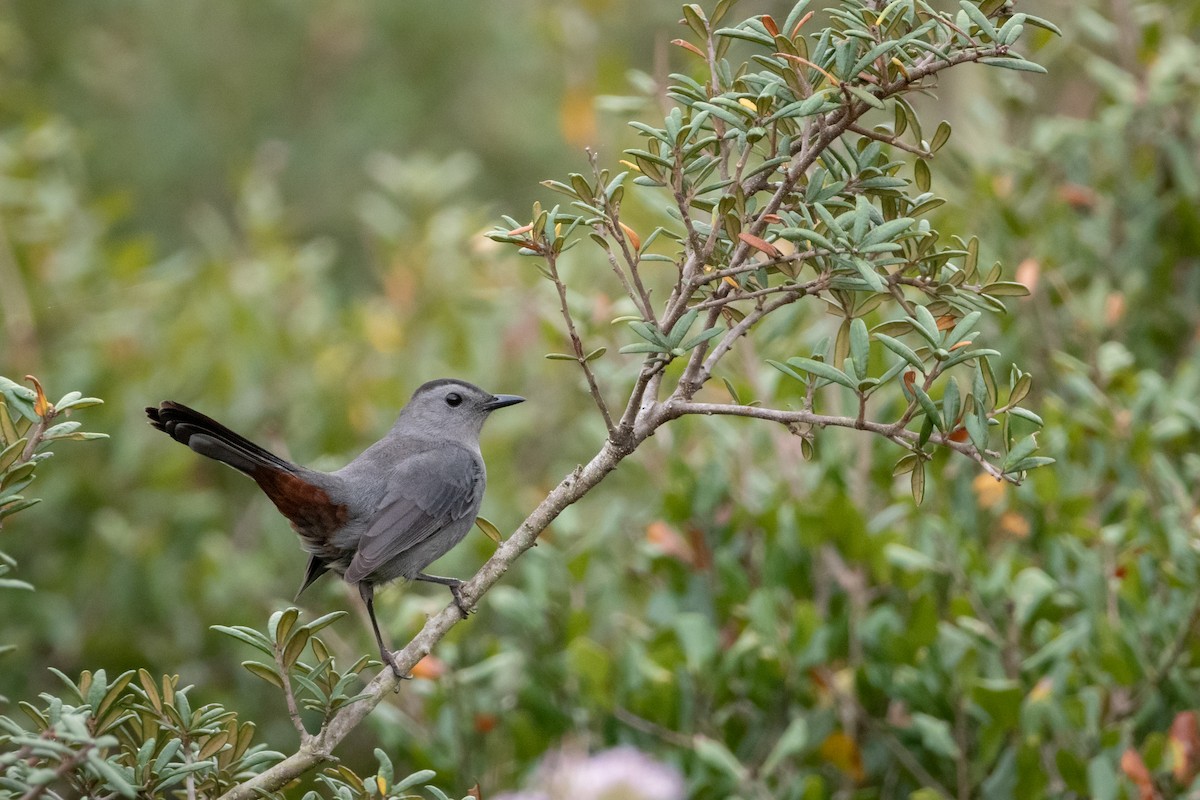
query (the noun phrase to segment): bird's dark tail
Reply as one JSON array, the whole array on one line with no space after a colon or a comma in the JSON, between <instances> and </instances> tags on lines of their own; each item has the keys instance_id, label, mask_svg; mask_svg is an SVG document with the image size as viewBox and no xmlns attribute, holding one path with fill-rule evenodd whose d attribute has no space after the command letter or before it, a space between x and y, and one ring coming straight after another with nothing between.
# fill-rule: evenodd
<instances>
[{"instance_id":1,"label":"bird's dark tail","mask_svg":"<svg viewBox=\"0 0 1200 800\"><path fill-rule=\"evenodd\" d=\"M295 474L297 467L210 418L184 405L166 400L157 407L147 407L146 411L150 424L196 452L226 464L257 479L264 467L270 472L282 471Z\"/></svg>"}]
</instances>

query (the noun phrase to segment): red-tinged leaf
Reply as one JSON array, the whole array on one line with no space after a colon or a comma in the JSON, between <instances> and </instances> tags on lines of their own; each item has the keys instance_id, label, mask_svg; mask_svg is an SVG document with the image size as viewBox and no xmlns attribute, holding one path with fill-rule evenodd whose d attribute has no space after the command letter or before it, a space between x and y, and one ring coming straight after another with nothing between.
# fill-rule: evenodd
<instances>
[{"instance_id":1,"label":"red-tinged leaf","mask_svg":"<svg viewBox=\"0 0 1200 800\"><path fill-rule=\"evenodd\" d=\"M629 226L624 223L619 223L619 226L635 249L640 251L641 247L641 240L639 235Z\"/></svg>"},{"instance_id":2,"label":"red-tinged leaf","mask_svg":"<svg viewBox=\"0 0 1200 800\"><path fill-rule=\"evenodd\" d=\"M959 320L958 318L952 315L944 315L936 319L936 326L939 331L951 330L956 326Z\"/></svg>"},{"instance_id":3,"label":"red-tinged leaf","mask_svg":"<svg viewBox=\"0 0 1200 800\"><path fill-rule=\"evenodd\" d=\"M1179 785L1191 785L1200 769L1200 725L1195 711L1184 711L1176 714L1170 728L1168 743L1168 749L1172 756L1172 772Z\"/></svg>"},{"instance_id":4,"label":"red-tinged leaf","mask_svg":"<svg viewBox=\"0 0 1200 800\"><path fill-rule=\"evenodd\" d=\"M763 219L769 222L777 224L783 222L783 218L776 214L764 214Z\"/></svg>"},{"instance_id":5,"label":"red-tinged leaf","mask_svg":"<svg viewBox=\"0 0 1200 800\"><path fill-rule=\"evenodd\" d=\"M761 21L764 27L771 36L774 37L779 35L779 30L777 24L771 15L767 14L762 16Z\"/></svg>"},{"instance_id":6,"label":"red-tinged leaf","mask_svg":"<svg viewBox=\"0 0 1200 800\"><path fill-rule=\"evenodd\" d=\"M689 542L677 531L664 521L656 521L647 526L645 534L646 540L653 548L666 555L691 566L695 563L695 554Z\"/></svg>"},{"instance_id":7,"label":"red-tinged leaf","mask_svg":"<svg viewBox=\"0 0 1200 800\"><path fill-rule=\"evenodd\" d=\"M473 727L476 732L483 734L489 733L496 728L498 721L496 715L482 712L476 714L473 721Z\"/></svg>"},{"instance_id":8,"label":"red-tinged leaf","mask_svg":"<svg viewBox=\"0 0 1200 800\"><path fill-rule=\"evenodd\" d=\"M512 236L518 236L522 234L530 232L534 226L532 224L528 224L507 232L507 235Z\"/></svg>"},{"instance_id":9,"label":"red-tinged leaf","mask_svg":"<svg viewBox=\"0 0 1200 800\"><path fill-rule=\"evenodd\" d=\"M961 443L967 441L969 437L967 430L963 427L959 427L954 430L947 438L952 441Z\"/></svg>"},{"instance_id":10,"label":"red-tinged leaf","mask_svg":"<svg viewBox=\"0 0 1200 800\"><path fill-rule=\"evenodd\" d=\"M747 233L743 232L738 234L738 238L750 246L766 254L773 259L779 259L782 255L780 250L772 244L758 237Z\"/></svg>"},{"instance_id":11,"label":"red-tinged leaf","mask_svg":"<svg viewBox=\"0 0 1200 800\"><path fill-rule=\"evenodd\" d=\"M911 391L916 382L917 374L914 370L907 370L903 376L903 380L906 387Z\"/></svg>"},{"instance_id":12,"label":"red-tinged leaf","mask_svg":"<svg viewBox=\"0 0 1200 800\"><path fill-rule=\"evenodd\" d=\"M1139 800L1157 800L1152 777L1141 756L1135 749L1129 748L1121 755L1120 764L1123 773L1137 786L1139 793Z\"/></svg>"},{"instance_id":13,"label":"red-tinged leaf","mask_svg":"<svg viewBox=\"0 0 1200 800\"><path fill-rule=\"evenodd\" d=\"M951 352L968 346L972 344L972 340L964 340L952 346L949 350Z\"/></svg>"},{"instance_id":14,"label":"red-tinged leaf","mask_svg":"<svg viewBox=\"0 0 1200 800\"><path fill-rule=\"evenodd\" d=\"M467 796L474 798L476 800L483 800L482 792L479 784L477 783L467 791Z\"/></svg>"},{"instance_id":15,"label":"red-tinged leaf","mask_svg":"<svg viewBox=\"0 0 1200 800\"><path fill-rule=\"evenodd\" d=\"M841 82L833 75L823 68L804 57L792 54L777 52L775 55L782 58L800 63L817 70L825 76L830 81L833 86L840 86Z\"/></svg>"},{"instance_id":16,"label":"red-tinged leaf","mask_svg":"<svg viewBox=\"0 0 1200 800\"><path fill-rule=\"evenodd\" d=\"M802 27L813 17L814 13L813 11L809 11L800 19L794 27L791 33L791 37L794 39L799 33Z\"/></svg>"},{"instance_id":17,"label":"red-tinged leaf","mask_svg":"<svg viewBox=\"0 0 1200 800\"><path fill-rule=\"evenodd\" d=\"M671 43L690 51L704 59L706 54L693 44L683 39L676 39L671 41Z\"/></svg>"},{"instance_id":18,"label":"red-tinged leaf","mask_svg":"<svg viewBox=\"0 0 1200 800\"><path fill-rule=\"evenodd\" d=\"M446 668L444 662L436 657L431 655L426 655L414 665L411 671L411 675L415 678L421 678L429 680L433 680L441 677L444 673Z\"/></svg>"}]
</instances>

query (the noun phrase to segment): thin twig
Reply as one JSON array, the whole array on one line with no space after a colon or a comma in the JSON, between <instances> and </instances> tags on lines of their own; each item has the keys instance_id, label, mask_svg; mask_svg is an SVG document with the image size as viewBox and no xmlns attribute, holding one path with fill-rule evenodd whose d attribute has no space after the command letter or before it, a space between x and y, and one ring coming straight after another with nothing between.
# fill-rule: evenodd
<instances>
[{"instance_id":1,"label":"thin twig","mask_svg":"<svg viewBox=\"0 0 1200 800\"><path fill-rule=\"evenodd\" d=\"M311 737L302 721L291 682L289 672L283 660L283 648L276 646L274 650L274 660L280 674L287 710L292 723L298 733L302 746L306 744Z\"/></svg>"},{"instance_id":2,"label":"thin twig","mask_svg":"<svg viewBox=\"0 0 1200 800\"><path fill-rule=\"evenodd\" d=\"M560 310L566 326L576 360L585 375L592 398L603 418L608 433L611 438L616 431L610 412L598 385L596 378L585 353L572 316L570 312L566 286L560 277L557 268L557 258L553 255L546 255L545 260L560 299Z\"/></svg>"},{"instance_id":3,"label":"thin twig","mask_svg":"<svg viewBox=\"0 0 1200 800\"><path fill-rule=\"evenodd\" d=\"M761 419L789 426L808 425L819 427L840 427L864 430L903 443L916 443L920 438L917 432L908 430L895 423L883 423L867 420L860 424L855 417L835 416L816 414L806 410L795 411L752 406L684 401L668 401L664 406L664 411L671 419L691 414L710 415L728 415ZM935 431L928 437L930 442L943 446L975 461L983 470L996 479L1019 485L1020 479L1014 475L1004 473L970 443L955 441Z\"/></svg>"},{"instance_id":4,"label":"thin twig","mask_svg":"<svg viewBox=\"0 0 1200 800\"><path fill-rule=\"evenodd\" d=\"M848 130L863 136L914 154L923 158L930 158L933 154L927 150L907 144L899 137L893 135L883 134L860 126L856 124L852 124L848 126Z\"/></svg>"}]
</instances>

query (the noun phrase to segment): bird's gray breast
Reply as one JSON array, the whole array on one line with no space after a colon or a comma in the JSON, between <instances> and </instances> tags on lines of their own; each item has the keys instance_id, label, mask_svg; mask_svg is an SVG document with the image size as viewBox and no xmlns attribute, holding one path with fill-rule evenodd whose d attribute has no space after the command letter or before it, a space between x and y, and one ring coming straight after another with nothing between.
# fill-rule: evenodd
<instances>
[{"instance_id":1,"label":"bird's gray breast","mask_svg":"<svg viewBox=\"0 0 1200 800\"><path fill-rule=\"evenodd\" d=\"M356 541L345 541L345 546L354 548L354 555L344 577L351 582L381 583L400 577L411 578L462 540L473 524L484 494L486 477L483 461L477 450L456 443L423 442L404 449L391 464L377 463L371 467L344 471L350 490L359 492L355 502L362 524L354 526Z\"/></svg>"}]
</instances>

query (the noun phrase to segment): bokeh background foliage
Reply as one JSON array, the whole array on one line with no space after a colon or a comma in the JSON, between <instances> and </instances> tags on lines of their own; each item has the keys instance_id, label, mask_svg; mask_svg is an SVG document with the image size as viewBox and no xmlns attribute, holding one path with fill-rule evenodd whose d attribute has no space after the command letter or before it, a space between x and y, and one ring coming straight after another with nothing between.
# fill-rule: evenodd
<instances>
[{"instance_id":1,"label":"bokeh background foliage","mask_svg":"<svg viewBox=\"0 0 1200 800\"><path fill-rule=\"evenodd\" d=\"M1195 485L1200 477L1199 222L1200 10L1190 2L1042 3L1065 37L1034 36L1028 48L1048 78L974 67L953 71L920 110L956 131L933 165L939 227L981 239L984 255L1033 289L988 338L1037 378L1029 404L1046 420L1041 445L1058 462L1015 490L986 480L966 460L938 459L920 509L882 446L846 432L827 432L810 462L788 432L726 420L684 420L655 439L598 491L565 514L415 679L341 750L346 761L372 773L376 745L396 761L398 774L433 767L442 786L493 791L518 785L545 751L630 743L681 768L693 797L1149 797L1186 795L1196 778L1200 598ZM48 668L181 674L194 703L219 702L258 724L261 740L286 753L295 741L280 698L238 665L249 656L211 624L256 626L289 601L304 565L293 536L249 483L151 435L140 407L168 396L191 403L305 463L335 467L384 430L411 390L426 378L453 373L533 401L489 426L490 491L483 512L505 530L604 436L576 372L540 354L563 349L553 299L529 268L478 235L501 212L514 213L542 194L535 181L586 169L583 144L613 159L636 140L620 124L630 110L653 118L659 103L636 92L692 62L668 41L682 35L676 2L462 3L451 14L435 4L4 4L0 40L0 375L38 374L52 398L74 388L107 401L86 411L86 426L113 439L66 447L33 487L46 502L11 518L0 539L36 592L0 589L0 692L12 701L63 688ZM588 339L619 347L601 263L581 258L565 266L594 312ZM414 630L445 598L419 588L395 588L379 600L392 639ZM347 665L371 648L366 628L349 620L321 632ZM837 320L811 310L777 333L810 344L835 332ZM309 619L358 602L331 580L304 597ZM446 572L466 575L494 546L478 534L447 559ZM788 392L778 373L734 376L747 397ZM655 209L625 208L629 225L653 229ZM787 16L781 2L736 10Z\"/></svg>"}]
</instances>

